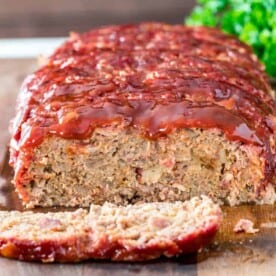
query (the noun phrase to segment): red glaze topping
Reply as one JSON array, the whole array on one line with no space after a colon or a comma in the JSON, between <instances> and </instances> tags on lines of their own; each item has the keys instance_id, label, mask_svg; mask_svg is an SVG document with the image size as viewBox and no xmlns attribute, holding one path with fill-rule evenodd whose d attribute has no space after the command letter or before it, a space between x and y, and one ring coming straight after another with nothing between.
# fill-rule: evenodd
<instances>
[{"instance_id":1,"label":"red glaze topping","mask_svg":"<svg viewBox=\"0 0 276 276\"><path fill-rule=\"evenodd\" d=\"M275 139L275 128L271 127L275 117L275 103L270 95L271 90L261 64L255 58L250 48L232 37L217 30L200 27L192 28L179 25L173 26L157 23L144 23L137 25L116 26L102 28L83 34L75 34L54 53L43 67L26 79L19 98L18 113L13 126L12 155L11 162L14 166L19 150L24 152L25 156L29 156L34 147L41 143L46 136L55 135L69 139L84 139L90 136L95 128L117 123L136 128L141 134L150 139L156 139L169 133L176 128L191 127L221 129L229 139L257 145L263 148L263 154L266 160L266 183L275 170L275 158L270 147L269 138ZM15 171L23 169L19 161Z\"/></svg>"}]
</instances>

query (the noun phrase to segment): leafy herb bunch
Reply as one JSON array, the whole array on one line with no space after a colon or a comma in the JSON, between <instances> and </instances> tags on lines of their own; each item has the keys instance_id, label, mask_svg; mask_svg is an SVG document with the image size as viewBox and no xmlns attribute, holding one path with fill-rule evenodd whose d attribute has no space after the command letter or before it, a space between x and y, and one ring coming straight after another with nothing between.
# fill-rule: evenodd
<instances>
[{"instance_id":1,"label":"leafy herb bunch","mask_svg":"<svg viewBox=\"0 0 276 276\"><path fill-rule=\"evenodd\" d=\"M185 22L188 25L202 25L221 28L225 32L236 35L239 39L252 46L256 54L262 61L265 65L267 73L272 76L276 77L276 0L197 0L197 5Z\"/></svg>"}]
</instances>

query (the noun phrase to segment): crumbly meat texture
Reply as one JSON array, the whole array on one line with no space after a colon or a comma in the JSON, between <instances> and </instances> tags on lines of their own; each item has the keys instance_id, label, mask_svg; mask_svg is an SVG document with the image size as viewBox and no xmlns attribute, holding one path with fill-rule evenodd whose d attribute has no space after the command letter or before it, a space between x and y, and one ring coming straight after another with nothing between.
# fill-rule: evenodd
<instances>
[{"instance_id":1,"label":"crumbly meat texture","mask_svg":"<svg viewBox=\"0 0 276 276\"><path fill-rule=\"evenodd\" d=\"M96 29L84 34L75 34L52 55L44 66L24 81L18 100L17 115L12 123L11 157L10 162L15 171L14 181L16 189L26 206L87 206L91 203L102 203L106 201L123 204L136 202L184 200L194 195L207 194L220 203L234 205L246 202L270 203L275 201L276 111L273 92L261 65L250 48L233 37L214 29L199 27L174 26L160 23L143 23L135 25L113 26Z\"/></svg>"},{"instance_id":2,"label":"crumbly meat texture","mask_svg":"<svg viewBox=\"0 0 276 276\"><path fill-rule=\"evenodd\" d=\"M102 204L106 201L124 205L139 202L186 200L193 196L205 194L220 204L236 205L245 202L262 202L271 203L276 199L271 184L260 192L259 185L263 177L264 160L260 158L260 147L251 147L235 142L229 142L219 130L184 129L176 131L168 136L152 141L144 139L136 131L121 129L117 126L112 128L96 129L89 140L82 141L76 140L72 141L54 137L48 139L36 149L33 161L28 170L28 175L32 175L31 184L26 187L28 198L24 198L29 206L53 206L57 205L70 206L87 206L91 203Z\"/></svg>"},{"instance_id":3,"label":"crumbly meat texture","mask_svg":"<svg viewBox=\"0 0 276 276\"><path fill-rule=\"evenodd\" d=\"M248 234L254 234L260 231L258 230L260 229L254 228L254 224L251 220L245 219L240 219L235 226L233 230L236 233L244 232Z\"/></svg>"},{"instance_id":4,"label":"crumbly meat texture","mask_svg":"<svg viewBox=\"0 0 276 276\"><path fill-rule=\"evenodd\" d=\"M29 261L56 262L75 262L88 259L110 259L114 261L143 261L157 258L161 256L172 257L187 253L194 252L210 243L221 223L222 217L220 208L206 197L192 199L186 202L162 203L146 203L121 207L107 202L103 206L91 205L89 213L82 209L72 212L42 213L0 211L0 254L5 257Z\"/></svg>"}]
</instances>

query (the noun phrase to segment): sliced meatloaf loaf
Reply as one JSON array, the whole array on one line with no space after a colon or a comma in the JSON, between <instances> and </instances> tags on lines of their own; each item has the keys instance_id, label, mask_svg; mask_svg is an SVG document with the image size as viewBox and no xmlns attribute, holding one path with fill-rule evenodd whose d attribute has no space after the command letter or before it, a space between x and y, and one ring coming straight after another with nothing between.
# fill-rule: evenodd
<instances>
[{"instance_id":1,"label":"sliced meatloaf loaf","mask_svg":"<svg viewBox=\"0 0 276 276\"><path fill-rule=\"evenodd\" d=\"M173 26L160 23L142 23L135 25L113 26L100 28L83 34L74 34L49 58L44 66L26 78L18 98L17 114L12 125L11 156L10 162L15 171L14 182L16 189L26 206L88 206L92 203L102 204L106 201L121 204L140 202L185 200L193 196L205 194L221 204L237 205L244 202L271 203L275 202L275 136L276 128L274 95L262 66L250 48L236 39L217 30L203 27L187 27L180 25Z\"/></svg>"},{"instance_id":2,"label":"sliced meatloaf loaf","mask_svg":"<svg viewBox=\"0 0 276 276\"><path fill-rule=\"evenodd\" d=\"M109 203L102 205L91 205L89 213L82 209L72 212L42 213L7 211L0 211L0 255L11 258L16 258L21 260L51 262L75 262L88 259L110 259L116 261L142 261L157 258L161 256L171 257L186 253L192 253L211 242L222 220L221 209L208 198L203 196L202 198L194 198L186 202L174 202L144 203L135 205L119 206Z\"/></svg>"}]
</instances>

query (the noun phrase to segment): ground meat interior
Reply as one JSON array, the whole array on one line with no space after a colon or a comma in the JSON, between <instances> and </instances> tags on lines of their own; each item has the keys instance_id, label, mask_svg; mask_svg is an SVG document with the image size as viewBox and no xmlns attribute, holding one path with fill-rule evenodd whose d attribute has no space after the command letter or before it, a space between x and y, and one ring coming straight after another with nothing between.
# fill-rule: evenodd
<instances>
[{"instance_id":1,"label":"ground meat interior","mask_svg":"<svg viewBox=\"0 0 276 276\"><path fill-rule=\"evenodd\" d=\"M121 128L118 126L95 130L91 138L84 141L59 139L53 137L48 139L35 150L34 161L29 169L29 173L33 178L30 185L26 187L28 191L30 204L46 206L57 205L73 206L78 205L87 207L91 203L102 204L106 201L125 205L130 203L160 201L168 201L185 200L193 196L204 194L209 196L219 203L232 205L250 201L255 202L264 198L264 194L259 192L259 184L263 177L262 171L264 165L263 160L259 158L259 148L228 141L220 130L185 129L176 131L168 136L152 141L144 139L134 130ZM269 194L266 200L273 201L273 190L270 185L264 192Z\"/></svg>"}]
</instances>

